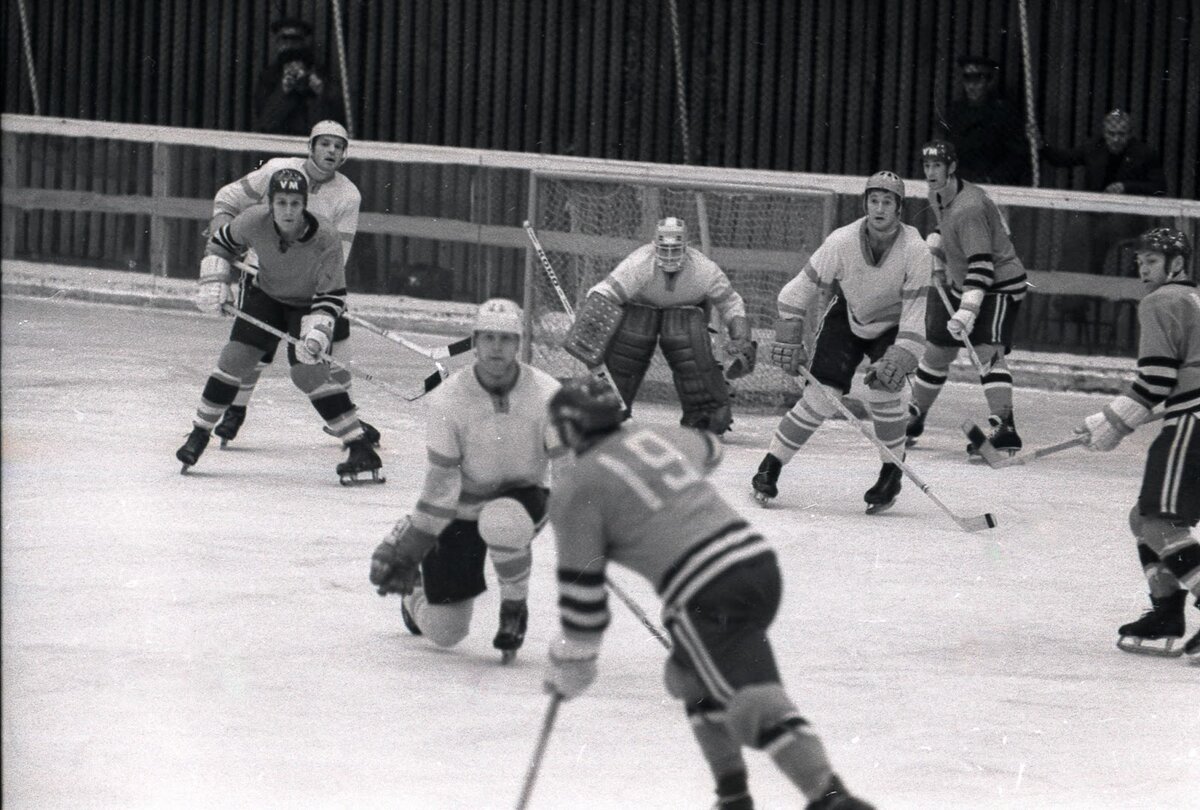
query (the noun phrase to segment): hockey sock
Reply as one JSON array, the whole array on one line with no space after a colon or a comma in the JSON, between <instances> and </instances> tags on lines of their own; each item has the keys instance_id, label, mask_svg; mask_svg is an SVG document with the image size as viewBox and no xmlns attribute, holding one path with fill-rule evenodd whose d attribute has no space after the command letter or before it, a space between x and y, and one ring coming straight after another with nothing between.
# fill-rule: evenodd
<instances>
[{"instance_id":1,"label":"hockey sock","mask_svg":"<svg viewBox=\"0 0 1200 810\"><path fill-rule=\"evenodd\" d=\"M214 428L228 406L233 403L239 387L239 379L218 367L212 373L206 382L194 420L195 425L210 431Z\"/></svg>"},{"instance_id":2,"label":"hockey sock","mask_svg":"<svg viewBox=\"0 0 1200 810\"><path fill-rule=\"evenodd\" d=\"M980 378L991 413L1004 419L1011 416L1013 409L1013 379L1011 373L1004 364L1003 358L999 356L990 369Z\"/></svg>"},{"instance_id":3,"label":"hockey sock","mask_svg":"<svg viewBox=\"0 0 1200 810\"><path fill-rule=\"evenodd\" d=\"M811 384L805 388L802 396L791 409L781 420L773 436L768 451L784 464L788 463L795 454L807 441L826 419L832 415L836 407L830 398L840 398L840 392L828 386L819 386Z\"/></svg>"},{"instance_id":4,"label":"hockey sock","mask_svg":"<svg viewBox=\"0 0 1200 810\"><path fill-rule=\"evenodd\" d=\"M331 381L309 393L310 402L324 420L331 434L346 443L361 437L363 432L355 409L343 387Z\"/></svg>"},{"instance_id":5,"label":"hockey sock","mask_svg":"<svg viewBox=\"0 0 1200 810\"><path fill-rule=\"evenodd\" d=\"M742 790L746 789L744 783L746 768L739 743L732 736L724 721L724 710L710 698L685 701L684 706L692 731L706 762L718 785L718 795L724 795L719 787L727 775L741 774L743 778Z\"/></svg>"},{"instance_id":6,"label":"hockey sock","mask_svg":"<svg viewBox=\"0 0 1200 810\"><path fill-rule=\"evenodd\" d=\"M832 776L832 768L820 739L800 715L779 683L765 683L741 688L730 699L727 709L728 723L732 734L739 742L767 752L779 768L803 793L810 801L820 797Z\"/></svg>"},{"instance_id":7,"label":"hockey sock","mask_svg":"<svg viewBox=\"0 0 1200 810\"><path fill-rule=\"evenodd\" d=\"M904 458L908 417L907 409L901 397L885 392L878 392L870 389L867 403L874 425L876 437L899 458ZM883 462L892 462L891 458L881 452L880 457Z\"/></svg>"},{"instance_id":8,"label":"hockey sock","mask_svg":"<svg viewBox=\"0 0 1200 810\"><path fill-rule=\"evenodd\" d=\"M764 746L780 770L794 783L810 801L821 797L833 774L832 768L820 739L801 717L780 726L778 735L772 742Z\"/></svg>"},{"instance_id":9,"label":"hockey sock","mask_svg":"<svg viewBox=\"0 0 1200 810\"><path fill-rule=\"evenodd\" d=\"M948 366L939 369L927 364L926 360L922 359L919 363L914 381L912 385L913 393L912 404L922 413L926 413L932 407L947 379L948 373Z\"/></svg>"},{"instance_id":10,"label":"hockey sock","mask_svg":"<svg viewBox=\"0 0 1200 810\"><path fill-rule=\"evenodd\" d=\"M331 352L337 359L341 367L331 367L330 374L334 381L340 384L349 394L352 383L352 375L348 367L352 359L351 354L351 345L348 337L332 344Z\"/></svg>"},{"instance_id":11,"label":"hockey sock","mask_svg":"<svg viewBox=\"0 0 1200 810\"><path fill-rule=\"evenodd\" d=\"M1139 542L1137 548L1141 564L1148 583L1150 594L1154 597L1164 597L1173 593L1182 587L1177 579L1163 563L1160 557L1145 542Z\"/></svg>"},{"instance_id":12,"label":"hockey sock","mask_svg":"<svg viewBox=\"0 0 1200 810\"><path fill-rule=\"evenodd\" d=\"M530 547L518 549L489 545L488 550L498 581L501 598L505 600L527 600L532 558Z\"/></svg>"},{"instance_id":13,"label":"hockey sock","mask_svg":"<svg viewBox=\"0 0 1200 810\"><path fill-rule=\"evenodd\" d=\"M1165 538L1166 543L1161 557L1166 568L1173 574L1180 584L1200 600L1200 545L1190 531L1181 527L1177 534Z\"/></svg>"},{"instance_id":14,"label":"hockey sock","mask_svg":"<svg viewBox=\"0 0 1200 810\"><path fill-rule=\"evenodd\" d=\"M256 364L253 370L243 377L240 384L239 389L232 403L234 405L245 407L248 403L261 376L268 364L261 361Z\"/></svg>"}]
</instances>

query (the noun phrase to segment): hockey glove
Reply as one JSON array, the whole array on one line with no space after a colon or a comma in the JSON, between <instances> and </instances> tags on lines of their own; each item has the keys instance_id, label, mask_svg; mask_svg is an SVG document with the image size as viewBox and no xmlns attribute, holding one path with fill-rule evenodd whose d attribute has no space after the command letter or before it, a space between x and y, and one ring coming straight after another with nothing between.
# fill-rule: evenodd
<instances>
[{"instance_id":1,"label":"hockey glove","mask_svg":"<svg viewBox=\"0 0 1200 810\"><path fill-rule=\"evenodd\" d=\"M900 391L904 386L907 376L917 367L917 358L910 352L897 346L893 345L888 347L884 354L878 361L867 369L864 376L864 382L870 388L894 393Z\"/></svg>"},{"instance_id":2,"label":"hockey glove","mask_svg":"<svg viewBox=\"0 0 1200 810\"><path fill-rule=\"evenodd\" d=\"M807 365L808 356L803 343L803 321L799 319L777 319L774 324L775 332L775 339L771 348L771 362L789 374L795 376Z\"/></svg>"},{"instance_id":3,"label":"hockey glove","mask_svg":"<svg viewBox=\"0 0 1200 810\"><path fill-rule=\"evenodd\" d=\"M302 337L302 346L298 346L296 350L297 359L304 364L316 364L322 361L322 355L328 351L331 344L334 325L334 318L326 312L312 312L302 317L299 330Z\"/></svg>"},{"instance_id":4,"label":"hockey glove","mask_svg":"<svg viewBox=\"0 0 1200 810\"><path fill-rule=\"evenodd\" d=\"M550 694L556 694L565 700L573 699L584 692L597 678L597 659L599 651L599 639L592 641L584 641L564 636L560 636L551 643L549 651L549 662L544 678L544 691Z\"/></svg>"},{"instance_id":5,"label":"hockey glove","mask_svg":"<svg viewBox=\"0 0 1200 810\"><path fill-rule=\"evenodd\" d=\"M1131 433L1149 417L1150 409L1130 397L1123 395L1117 397L1101 411L1086 418L1081 426L1075 429L1077 434L1086 435L1085 446L1090 450L1104 452L1110 451L1116 448L1125 436Z\"/></svg>"},{"instance_id":6,"label":"hockey glove","mask_svg":"<svg viewBox=\"0 0 1200 810\"><path fill-rule=\"evenodd\" d=\"M954 338L958 340L966 340L972 331L982 303L983 291L978 289L971 289L964 292L959 308L953 315L947 323L947 331Z\"/></svg>"},{"instance_id":7,"label":"hockey glove","mask_svg":"<svg viewBox=\"0 0 1200 810\"><path fill-rule=\"evenodd\" d=\"M230 282L231 268L229 262L217 255L207 255L201 260L196 300L197 309L206 314L219 314L224 304L231 303L234 299Z\"/></svg>"},{"instance_id":8,"label":"hockey glove","mask_svg":"<svg viewBox=\"0 0 1200 810\"><path fill-rule=\"evenodd\" d=\"M377 587L377 591L382 597L392 593L407 595L420 583L420 562L436 542L436 537L413 526L410 519L407 517L400 521L377 547L372 556L369 578L371 583Z\"/></svg>"}]
</instances>

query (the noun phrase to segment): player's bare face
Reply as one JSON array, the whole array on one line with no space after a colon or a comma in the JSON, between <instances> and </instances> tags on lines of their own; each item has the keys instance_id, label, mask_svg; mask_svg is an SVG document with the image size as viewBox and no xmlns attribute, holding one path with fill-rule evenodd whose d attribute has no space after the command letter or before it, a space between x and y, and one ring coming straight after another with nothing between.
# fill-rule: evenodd
<instances>
[{"instance_id":1,"label":"player's bare face","mask_svg":"<svg viewBox=\"0 0 1200 810\"><path fill-rule=\"evenodd\" d=\"M322 135L315 139L311 151L311 158L314 164L325 171L332 172L336 170L344 160L346 148L346 142L341 138L331 135Z\"/></svg>"},{"instance_id":2,"label":"player's bare face","mask_svg":"<svg viewBox=\"0 0 1200 810\"><path fill-rule=\"evenodd\" d=\"M283 233L289 235L295 235L304 227L305 198L302 194L290 192L281 192L274 195L271 201L271 207L275 225Z\"/></svg>"},{"instance_id":3,"label":"player's bare face","mask_svg":"<svg viewBox=\"0 0 1200 810\"><path fill-rule=\"evenodd\" d=\"M930 190L935 191L939 191L947 185L950 173L950 167L945 163L939 160L923 160L923 170Z\"/></svg>"},{"instance_id":4,"label":"player's bare face","mask_svg":"<svg viewBox=\"0 0 1200 810\"><path fill-rule=\"evenodd\" d=\"M1136 260L1141 281L1152 289L1156 289L1167 281L1170 270L1170 264L1165 254L1155 251L1143 251L1139 250L1136 254Z\"/></svg>"},{"instance_id":5,"label":"player's bare face","mask_svg":"<svg viewBox=\"0 0 1200 810\"><path fill-rule=\"evenodd\" d=\"M490 382L500 382L505 380L516 370L518 353L520 346L520 336L505 332L481 331L474 334L476 357L476 363L482 375Z\"/></svg>"},{"instance_id":6,"label":"player's bare face","mask_svg":"<svg viewBox=\"0 0 1200 810\"><path fill-rule=\"evenodd\" d=\"M896 227L899 221L900 210L895 195L886 191L870 190L866 198L866 211L868 226L872 231L881 234L891 233Z\"/></svg>"}]
</instances>

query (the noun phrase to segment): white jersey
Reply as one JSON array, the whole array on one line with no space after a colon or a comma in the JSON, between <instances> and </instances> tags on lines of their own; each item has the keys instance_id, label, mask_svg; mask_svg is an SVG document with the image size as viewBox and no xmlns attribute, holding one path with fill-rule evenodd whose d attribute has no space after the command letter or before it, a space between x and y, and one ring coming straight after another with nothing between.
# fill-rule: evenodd
<instances>
[{"instance_id":1,"label":"white jersey","mask_svg":"<svg viewBox=\"0 0 1200 810\"><path fill-rule=\"evenodd\" d=\"M305 174L309 184L307 209L329 221L336 229L341 240L344 263L348 261L358 226L361 195L355 184L337 171L327 182L317 179L308 158L292 157L280 157L269 160L260 167L236 181L222 187L215 196L213 213L235 216L253 206L264 202L270 178L275 172L285 168L296 169Z\"/></svg>"},{"instance_id":2,"label":"white jersey","mask_svg":"<svg viewBox=\"0 0 1200 810\"><path fill-rule=\"evenodd\" d=\"M925 310L931 270L931 256L927 245L916 228L902 223L895 240L881 259L875 260L868 245L865 216L832 232L812 255L802 271L784 286L777 297L780 317L808 319L816 314L808 311L837 282L847 305L849 322L854 335L872 340L893 327L899 327L895 344L920 358L925 338Z\"/></svg>"},{"instance_id":3,"label":"white jersey","mask_svg":"<svg viewBox=\"0 0 1200 810\"><path fill-rule=\"evenodd\" d=\"M474 366L456 372L431 394L426 440L429 465L422 493L411 519L415 529L436 536L454 519L476 520L483 505L501 491L518 486L548 486L551 456L562 453L550 421L547 404L561 384L543 371L522 363L515 386L505 394L495 394L484 388L475 374Z\"/></svg>"},{"instance_id":4,"label":"white jersey","mask_svg":"<svg viewBox=\"0 0 1200 810\"><path fill-rule=\"evenodd\" d=\"M667 273L656 267L655 246L651 243L638 248L621 261L607 277L592 287L588 292L599 292L623 305L627 302L661 308L688 306L714 306L726 324L735 317L744 317L746 313L743 299L733 288L728 278L718 265L694 248L687 247L681 269L672 273Z\"/></svg>"}]
</instances>

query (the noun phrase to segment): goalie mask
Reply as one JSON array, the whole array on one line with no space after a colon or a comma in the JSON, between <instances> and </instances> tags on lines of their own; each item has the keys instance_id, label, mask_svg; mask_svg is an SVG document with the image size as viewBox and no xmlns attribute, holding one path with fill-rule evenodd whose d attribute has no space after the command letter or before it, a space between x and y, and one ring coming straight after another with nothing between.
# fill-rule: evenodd
<instances>
[{"instance_id":1,"label":"goalie mask","mask_svg":"<svg viewBox=\"0 0 1200 810\"><path fill-rule=\"evenodd\" d=\"M616 429L624 419L624 407L618 395L601 379L589 375L566 381L551 399L548 405L549 417L564 444L578 452L584 449L600 437Z\"/></svg>"},{"instance_id":2,"label":"goalie mask","mask_svg":"<svg viewBox=\"0 0 1200 810\"><path fill-rule=\"evenodd\" d=\"M657 222L654 238L656 265L661 268L664 272L671 273L677 272L681 269L686 252L686 226L682 219L674 217L667 217Z\"/></svg>"}]
</instances>

